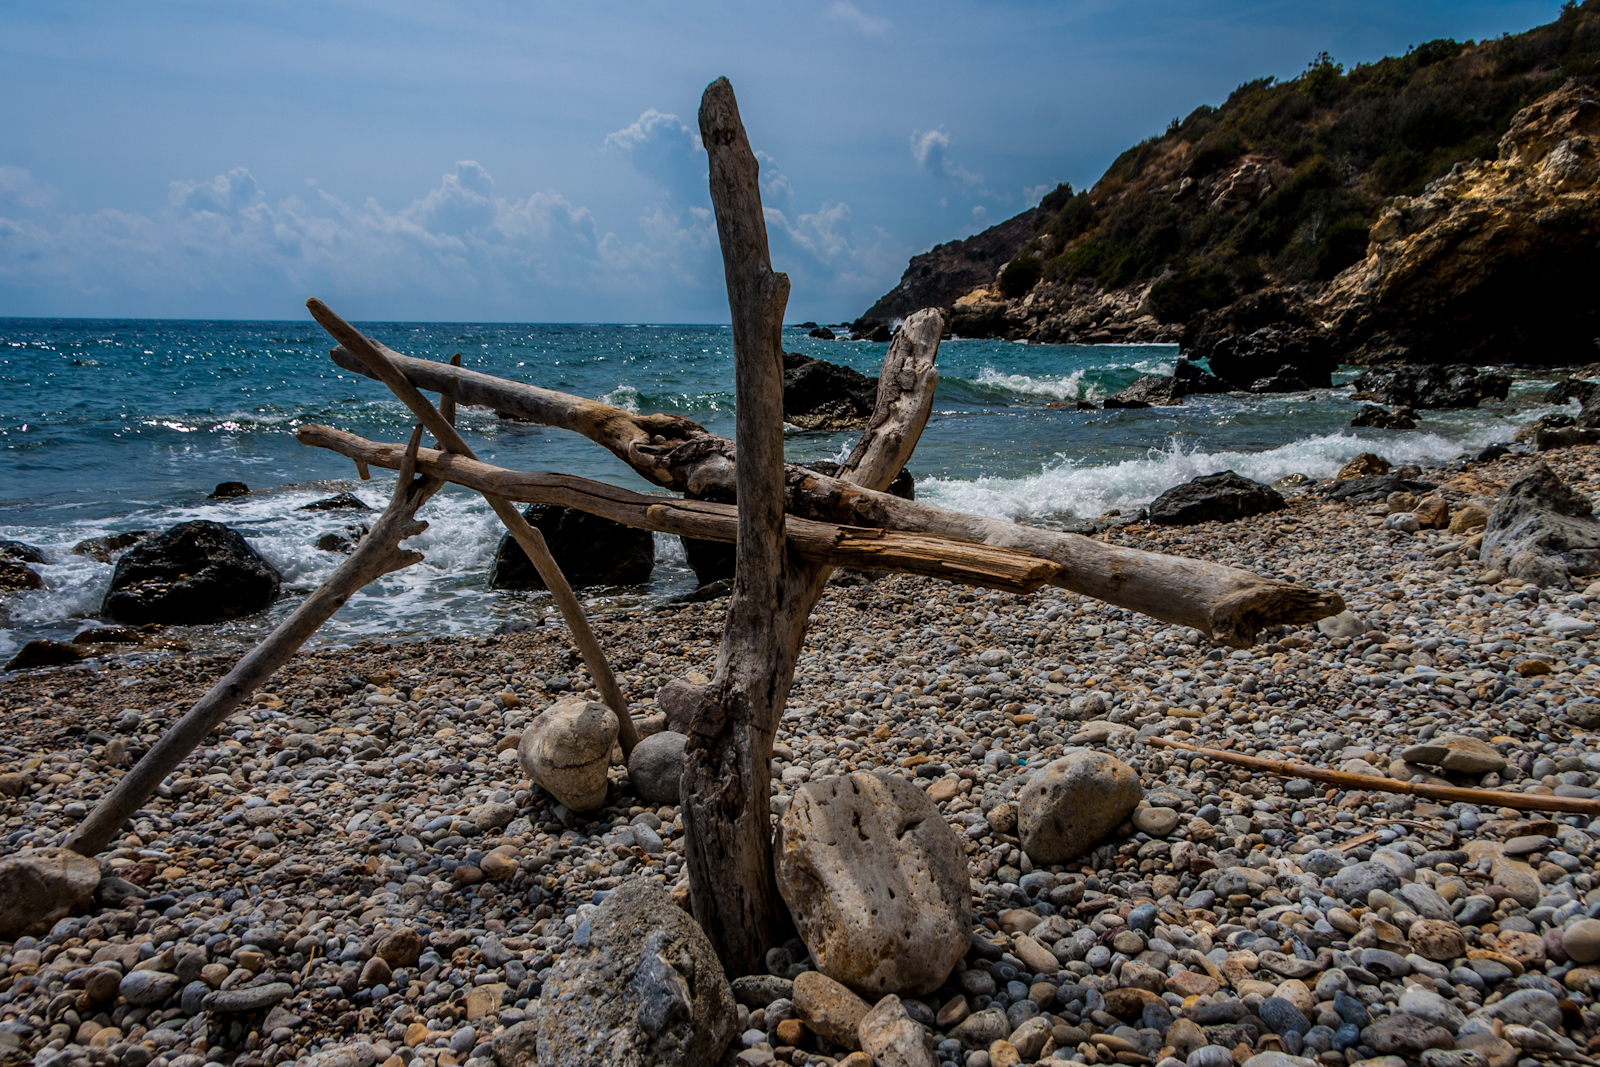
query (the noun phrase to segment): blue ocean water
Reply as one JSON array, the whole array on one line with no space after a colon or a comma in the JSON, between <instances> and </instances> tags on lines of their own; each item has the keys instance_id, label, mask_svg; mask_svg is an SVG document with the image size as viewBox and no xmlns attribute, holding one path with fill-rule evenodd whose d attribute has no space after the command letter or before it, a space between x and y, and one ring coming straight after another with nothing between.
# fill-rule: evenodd
<instances>
[{"instance_id":1,"label":"blue ocean water","mask_svg":"<svg viewBox=\"0 0 1600 1067\"><path fill-rule=\"evenodd\" d=\"M340 558L314 548L317 538L352 521L348 513L299 513L295 507L346 488L381 508L393 479L382 473L362 484L344 458L296 443L294 426L319 421L379 440L404 440L409 414L378 384L341 370L328 361L329 338L311 322L0 319L0 535L45 549L44 589L0 601L0 656L33 636L69 637L96 615L113 568L69 552L81 539L206 517L235 527L283 573L288 594L267 616L189 635L196 640L236 639L275 621L334 568ZM1360 451L1376 450L1396 461L1444 460L1510 435L1540 412L1538 379L1519 379L1509 403L1476 411L1427 413L1417 431L1351 430L1348 389L1262 397L1197 396L1174 408L1075 411L1072 400L1104 398L1143 374L1171 371L1174 346L1049 346L957 339L942 344L936 408L911 464L920 500L1025 522L1069 522L1139 505L1197 475L1229 468L1264 482L1295 472L1325 477ZM734 433L730 331L718 326L363 323L363 331L405 354L442 360L459 351L467 367L644 411L678 412L730 437ZM428 561L382 580L351 601L323 634L329 640L490 630L510 618L537 618L552 610L541 594L490 593L485 578L500 528L476 494L451 488L423 510L433 526L415 542ZM651 488L607 452L571 433L501 420L485 410L463 409L459 423L484 460L519 469L563 471L641 489ZM674 538L659 537L656 575L643 589L589 591L598 603L660 599L694 585ZM887 345L816 340L786 329L785 348L876 374ZM794 461L835 458L849 450L854 434L791 431L787 450ZM244 481L254 492L235 502L204 499L221 481Z\"/></svg>"}]
</instances>

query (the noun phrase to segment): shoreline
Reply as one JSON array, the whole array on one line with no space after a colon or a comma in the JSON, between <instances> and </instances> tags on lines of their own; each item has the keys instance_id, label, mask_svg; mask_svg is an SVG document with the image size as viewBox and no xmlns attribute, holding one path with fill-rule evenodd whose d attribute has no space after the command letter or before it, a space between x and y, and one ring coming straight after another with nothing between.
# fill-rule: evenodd
<instances>
[{"instance_id":1,"label":"shoreline","mask_svg":"<svg viewBox=\"0 0 1600 1067\"><path fill-rule=\"evenodd\" d=\"M1560 717L1563 708L1600 694L1595 638L1564 640L1542 629L1549 614L1600 615L1582 590L1527 595L1520 583L1482 584L1481 568L1444 549L1460 536L1377 530L1373 505L1344 506L1304 493L1284 512L1196 527L1121 526L1099 535L1155 551L1188 552L1290 580L1333 583L1382 638L1331 639L1308 626L1233 652L1178 629L1053 588L1017 597L902 577L832 584L815 612L774 754L775 814L804 780L861 770L904 775L929 790L968 851L976 932L1009 954L1030 922L1061 917L1065 937L1148 900L1163 917L1143 940L1223 944L1222 927L1255 923L1274 898L1319 907L1302 860L1374 829L1421 856L1483 837L1463 812L1396 795L1312 792L1138 743L1139 732L1338 766L1359 759L1379 773L1423 731L1480 733L1508 757L1505 788L1526 788L1539 759L1576 761L1592 787L1596 735ZM0 1021L24 1019L15 1053L35 1057L54 1040L95 1063L203 1067L202 1039L229 1045L223 1062L252 1067L371 1041L375 1061L436 1067L492 1059L494 1036L522 1021L544 970L569 947L583 910L628 878L651 877L681 899L686 892L678 806L642 806L612 773L614 806L577 818L528 786L515 759L514 736L545 703L587 684L562 627L525 633L304 650L182 768L105 860L146 899L66 923L28 948L0 943ZM6 847L53 843L114 778L116 758L131 759L234 661L223 652L125 659L0 677L10 731L0 753ZM1027 772L1085 743L1130 762L1147 794L1135 823L1063 868L1032 870L1004 816ZM48 1010L73 973L144 943L132 958L200 948L213 969L199 979L226 989L287 983L289 991L237 1046L216 1035L214 1014L167 1006ZM639 715L655 710L638 696L671 678L711 673L725 601L596 615L594 627ZM1486 500L1534 462L1546 462L1582 491L1600 492L1600 448L1584 447L1424 471L1455 507ZM1089 1003L1118 984L1094 954L1065 962L1050 1001L1043 1009L1070 1037L1095 1024ZM974 1019L1008 997L1005 983L957 980L1006 957L961 971L923 1005L931 1016L964 996ZM1260 899L1204 899L1211 873L1239 867L1276 872L1279 885ZM377 936L406 926L424 936L438 963L375 966ZM1598 885L1594 852L1580 849L1541 893L1567 887L1585 908ZM1564 843L1590 823L1556 815ZM1570 992L1591 1031L1587 985ZM1113 911L1064 903L1084 890ZM467 995L497 985L499 1003Z\"/></svg>"}]
</instances>

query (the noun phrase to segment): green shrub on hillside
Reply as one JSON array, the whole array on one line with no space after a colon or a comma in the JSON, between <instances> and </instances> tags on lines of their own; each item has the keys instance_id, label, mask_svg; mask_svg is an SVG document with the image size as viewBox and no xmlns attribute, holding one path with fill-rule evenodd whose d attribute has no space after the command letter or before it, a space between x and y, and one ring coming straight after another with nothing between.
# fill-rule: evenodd
<instances>
[{"instance_id":1,"label":"green shrub on hillside","mask_svg":"<svg viewBox=\"0 0 1600 1067\"><path fill-rule=\"evenodd\" d=\"M1330 278L1365 255L1368 228L1386 199L1417 194L1459 162L1491 158L1517 111L1572 77L1600 79L1600 0L1565 7L1554 22L1517 35L1479 43L1442 39L1426 42L1401 55L1346 69L1322 52L1300 76L1284 83L1265 77L1240 84L1220 107L1204 105L1118 156L1092 191L1076 192L1062 184L1040 202L1030 260L1049 248L1040 270L1047 280L1090 280L1110 289L1173 273L1159 285L1164 318L1205 306L1227 287L1246 292L1268 281L1295 282ZM1291 167L1291 175L1262 199L1223 211L1194 192L1182 196L1176 185L1185 176L1210 189L1247 155Z\"/></svg>"},{"instance_id":2,"label":"green shrub on hillside","mask_svg":"<svg viewBox=\"0 0 1600 1067\"><path fill-rule=\"evenodd\" d=\"M1030 255L1021 255L1012 260L1000 271L998 285L1001 295L1009 299L1017 299L1027 294L1039 280L1043 271L1043 265L1038 257Z\"/></svg>"}]
</instances>

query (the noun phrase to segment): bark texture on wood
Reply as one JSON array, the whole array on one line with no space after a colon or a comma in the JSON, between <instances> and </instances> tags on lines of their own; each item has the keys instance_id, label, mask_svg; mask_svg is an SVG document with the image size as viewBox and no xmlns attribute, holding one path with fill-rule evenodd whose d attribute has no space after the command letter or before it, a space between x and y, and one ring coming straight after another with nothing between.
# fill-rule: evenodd
<instances>
[{"instance_id":1,"label":"bark texture on wood","mask_svg":"<svg viewBox=\"0 0 1600 1067\"><path fill-rule=\"evenodd\" d=\"M906 573L1014 592L1031 592L1057 578L1059 566L1019 552L920 534L816 522L787 514L784 528L790 551L809 563ZM436 450L421 449L417 458L418 470L448 482L523 503L549 504L573 508L633 527L706 540L734 543L737 535L737 508L733 505L648 495L572 475L516 472ZM296 429L297 440L309 446L322 447L383 469L398 465L402 451L399 445L374 442L327 426L308 424Z\"/></svg>"},{"instance_id":2,"label":"bark texture on wood","mask_svg":"<svg viewBox=\"0 0 1600 1067\"><path fill-rule=\"evenodd\" d=\"M725 268L735 356L737 468L737 557L733 589L713 678L691 722L681 783L687 863L695 918L711 939L729 974L740 975L758 971L783 914L772 871L768 783L772 744L793 674L798 637L805 624L800 575L790 563L785 543L781 328L789 289L787 276L772 271L759 193L758 166L743 129L732 88L724 78L706 88L698 117L709 159L710 186Z\"/></svg>"},{"instance_id":3,"label":"bark texture on wood","mask_svg":"<svg viewBox=\"0 0 1600 1067\"><path fill-rule=\"evenodd\" d=\"M786 510L796 516L848 526L876 527L928 534L1022 552L1058 564L1062 570L1052 584L1173 624L1191 627L1234 647L1248 647L1267 626L1313 622L1345 610L1339 594L1266 578L1235 567L1119 546L1076 534L1041 529L904 500L882 491L888 483L853 484L842 475L832 478L798 466L786 467ZM542 423L580 432L603 445L656 485L701 497L735 500L734 444L679 416L639 416L589 400L453 368L434 362L392 355L393 363L421 387L452 394L461 401L507 410ZM337 349L332 356L340 366L359 371L360 364ZM900 377L909 372L885 362L885 377Z\"/></svg>"},{"instance_id":4,"label":"bark texture on wood","mask_svg":"<svg viewBox=\"0 0 1600 1067\"><path fill-rule=\"evenodd\" d=\"M66 847L89 857L101 852L120 832L123 825L213 729L274 674L356 592L384 575L422 560L422 554L400 548L400 542L424 531L428 524L415 518L416 511L445 483L433 477L413 478L413 460L422 436L418 427L405 454L391 501L349 557L281 623L190 708L113 787L66 840Z\"/></svg>"},{"instance_id":5,"label":"bark texture on wood","mask_svg":"<svg viewBox=\"0 0 1600 1067\"><path fill-rule=\"evenodd\" d=\"M1444 802L1516 808L1523 810L1556 811L1595 816L1600 814L1600 800L1412 782L1317 767L1302 763L1261 758L1223 750L1202 748L1168 739L1151 737L1146 739L1146 743L1271 774L1321 781L1349 790L1368 790L1411 795Z\"/></svg>"},{"instance_id":6,"label":"bark texture on wood","mask_svg":"<svg viewBox=\"0 0 1600 1067\"><path fill-rule=\"evenodd\" d=\"M619 725L618 740L625 754L631 753L639 738L626 701L581 606L551 554L541 532L529 524L508 499L487 492L483 496L533 564L558 607L606 705L616 713ZM312 298L306 304L313 317L416 415L446 451L475 460L475 454L454 427L454 403L448 418L432 404L390 359L387 349L364 336L320 301Z\"/></svg>"}]
</instances>

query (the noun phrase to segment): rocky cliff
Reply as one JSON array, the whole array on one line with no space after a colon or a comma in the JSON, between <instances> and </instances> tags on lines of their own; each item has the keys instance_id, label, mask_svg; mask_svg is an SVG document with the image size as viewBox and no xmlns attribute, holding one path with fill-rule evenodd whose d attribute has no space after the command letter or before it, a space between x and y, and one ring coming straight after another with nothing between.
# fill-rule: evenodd
<instances>
[{"instance_id":1,"label":"rocky cliff","mask_svg":"<svg viewBox=\"0 0 1600 1067\"><path fill-rule=\"evenodd\" d=\"M1000 270L1025 247L1034 236L1035 208L1029 210L968 238L937 245L929 251L913 257L899 284L883 296L857 320L854 326L858 333L877 325L888 325L926 307L950 307L961 297L974 289L989 285Z\"/></svg>"},{"instance_id":2,"label":"rocky cliff","mask_svg":"<svg viewBox=\"0 0 1600 1067\"><path fill-rule=\"evenodd\" d=\"M1312 381L1340 362L1591 362L1600 314L1589 291L1600 257L1595 89L1600 77L1600 0L1586 0L1544 27L1482 43L1439 40L1349 72L1322 55L1296 80L1246 82L1220 107L1204 107L1120 156L1090 191L1059 187L1032 212L988 232L996 233L1031 216L1032 235L1012 258L975 285L976 256L946 274L935 252L914 260L901 284L858 321L858 326L884 321L883 308L938 303L954 334L1052 342L1176 341L1231 382L1254 383L1291 364Z\"/></svg>"}]
</instances>

